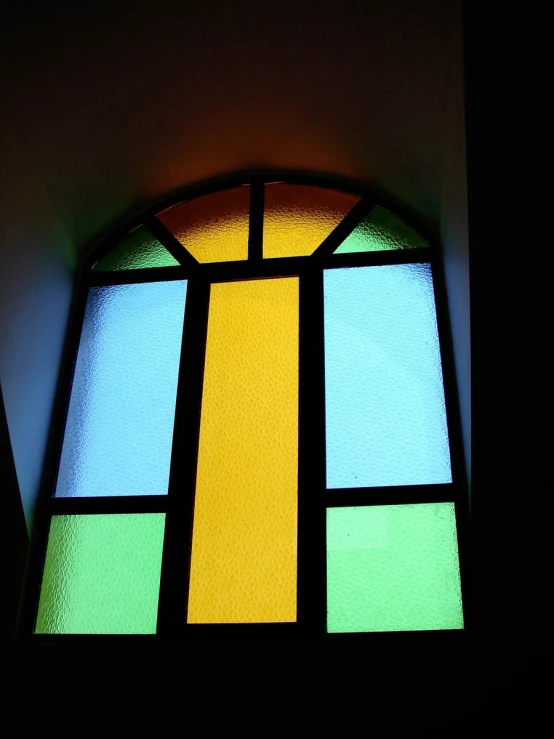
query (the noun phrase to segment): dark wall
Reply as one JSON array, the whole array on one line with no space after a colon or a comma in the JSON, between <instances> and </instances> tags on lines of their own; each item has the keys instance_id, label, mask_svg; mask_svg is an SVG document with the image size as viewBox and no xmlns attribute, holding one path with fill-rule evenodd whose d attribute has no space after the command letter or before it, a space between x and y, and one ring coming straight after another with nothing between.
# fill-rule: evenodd
<instances>
[{"instance_id":1,"label":"dark wall","mask_svg":"<svg viewBox=\"0 0 554 739\"><path fill-rule=\"evenodd\" d=\"M28 547L28 538L9 436L3 400L0 392L0 468L2 475L2 511L0 545L0 555L3 599L0 611L1 635L2 644L12 640L16 629L21 587L25 570L26 558Z\"/></svg>"},{"instance_id":2,"label":"dark wall","mask_svg":"<svg viewBox=\"0 0 554 739\"><path fill-rule=\"evenodd\" d=\"M2 174L0 178L0 378L21 496L27 523L31 529L40 484L57 379L72 293L75 255L71 253L71 241L51 201L49 194L17 129L6 115L0 122L0 150L2 154Z\"/></svg>"},{"instance_id":3,"label":"dark wall","mask_svg":"<svg viewBox=\"0 0 554 739\"><path fill-rule=\"evenodd\" d=\"M550 339L552 289L546 264L551 245L547 198L547 139L546 102L550 95L552 62L545 12L535 3L503 4L502 14L485 9L483 4L467 3L465 11L469 220L471 280L473 430L472 519L475 571L474 575L479 665L474 668L482 705L500 705L499 720L509 718L511 713L532 705L540 715L544 699L544 670L552 657L549 614L552 549L552 475L549 462L552 371Z\"/></svg>"}]
</instances>

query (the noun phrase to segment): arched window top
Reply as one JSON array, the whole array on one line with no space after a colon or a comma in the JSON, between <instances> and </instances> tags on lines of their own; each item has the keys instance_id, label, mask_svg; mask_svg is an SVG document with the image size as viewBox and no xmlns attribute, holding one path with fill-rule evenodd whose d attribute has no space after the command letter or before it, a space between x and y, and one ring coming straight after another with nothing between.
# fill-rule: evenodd
<instances>
[{"instance_id":1,"label":"arched window top","mask_svg":"<svg viewBox=\"0 0 554 739\"><path fill-rule=\"evenodd\" d=\"M317 185L257 181L188 198L160 211L145 225L135 227L104 257L95 264L94 271L111 271L172 266L187 262L203 264L278 258L307 257L319 251L339 254L426 248L430 244L420 233L388 208L377 203L374 198Z\"/></svg>"}]
</instances>

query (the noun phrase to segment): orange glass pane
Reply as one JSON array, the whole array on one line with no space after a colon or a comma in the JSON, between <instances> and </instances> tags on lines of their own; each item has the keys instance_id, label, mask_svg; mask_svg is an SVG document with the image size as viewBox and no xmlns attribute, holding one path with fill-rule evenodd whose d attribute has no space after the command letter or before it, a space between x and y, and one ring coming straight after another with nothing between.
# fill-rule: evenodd
<instances>
[{"instance_id":1,"label":"orange glass pane","mask_svg":"<svg viewBox=\"0 0 554 739\"><path fill-rule=\"evenodd\" d=\"M297 277L216 284L211 287L198 460L188 610L188 623L292 622L296 620L297 550L299 286Z\"/></svg>"},{"instance_id":2,"label":"orange glass pane","mask_svg":"<svg viewBox=\"0 0 554 739\"><path fill-rule=\"evenodd\" d=\"M274 183L265 186L265 192L263 253L265 258L300 256L310 255L342 220L360 198L333 190L309 186Z\"/></svg>"},{"instance_id":3,"label":"orange glass pane","mask_svg":"<svg viewBox=\"0 0 554 739\"><path fill-rule=\"evenodd\" d=\"M157 217L200 263L246 260L248 256L250 186L242 186L217 192L178 204L160 213Z\"/></svg>"}]
</instances>

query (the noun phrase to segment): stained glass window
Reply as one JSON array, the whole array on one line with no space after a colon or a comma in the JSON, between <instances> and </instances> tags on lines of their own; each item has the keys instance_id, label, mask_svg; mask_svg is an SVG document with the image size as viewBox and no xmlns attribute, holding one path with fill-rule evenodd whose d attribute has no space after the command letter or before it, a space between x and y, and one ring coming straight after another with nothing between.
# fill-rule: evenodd
<instances>
[{"instance_id":1,"label":"stained glass window","mask_svg":"<svg viewBox=\"0 0 554 739\"><path fill-rule=\"evenodd\" d=\"M281 183L266 184L265 192L263 252L265 258L309 255L313 253L336 227L360 199L354 196L328 189Z\"/></svg>"},{"instance_id":2,"label":"stained glass window","mask_svg":"<svg viewBox=\"0 0 554 739\"><path fill-rule=\"evenodd\" d=\"M100 247L85 265L71 381L60 417L58 453L45 502L28 623L34 634L160 634L200 639L223 633L233 640L233 629L263 629L263 633L333 639L345 633L463 629L464 621L459 544L463 489L454 458L434 275L440 260L431 238L369 193L324 187L306 178L284 183L258 177L237 181L230 188L184 194L179 201L138 221L120 238Z\"/></svg>"},{"instance_id":3,"label":"stained glass window","mask_svg":"<svg viewBox=\"0 0 554 739\"><path fill-rule=\"evenodd\" d=\"M91 287L88 295L65 431L56 495L66 497L140 495L161 495L167 493L186 289L186 281L173 281Z\"/></svg>"},{"instance_id":4,"label":"stained glass window","mask_svg":"<svg viewBox=\"0 0 554 739\"><path fill-rule=\"evenodd\" d=\"M250 187L244 186L203 196L175 205L159 214L158 218L174 235L187 251L200 263L246 260L248 253L249 219L249 209Z\"/></svg>"},{"instance_id":5,"label":"stained glass window","mask_svg":"<svg viewBox=\"0 0 554 739\"><path fill-rule=\"evenodd\" d=\"M335 251L336 254L387 250L400 250L414 248L425 248L429 246L428 242L416 231L388 210L377 206L372 209L371 213L359 223L348 237L344 239Z\"/></svg>"},{"instance_id":6,"label":"stained glass window","mask_svg":"<svg viewBox=\"0 0 554 739\"><path fill-rule=\"evenodd\" d=\"M118 243L117 247L113 248L106 256L98 261L92 268L96 271L113 271L172 266L178 266L179 263L170 253L146 228L141 226L134 229Z\"/></svg>"},{"instance_id":7,"label":"stained glass window","mask_svg":"<svg viewBox=\"0 0 554 739\"><path fill-rule=\"evenodd\" d=\"M430 264L403 264L326 270L324 276L327 486L331 488L447 483L452 479L433 285Z\"/></svg>"},{"instance_id":8,"label":"stained glass window","mask_svg":"<svg viewBox=\"0 0 554 739\"><path fill-rule=\"evenodd\" d=\"M100 514L96 515L56 515L51 521L43 580L36 627L36 633L155 633L165 514Z\"/></svg>"},{"instance_id":9,"label":"stained glass window","mask_svg":"<svg viewBox=\"0 0 554 739\"><path fill-rule=\"evenodd\" d=\"M327 516L328 628L330 632L397 631L462 628L463 624L455 517L453 503L431 503L427 504L328 508Z\"/></svg>"},{"instance_id":10,"label":"stained glass window","mask_svg":"<svg viewBox=\"0 0 554 739\"><path fill-rule=\"evenodd\" d=\"M188 623L283 622L296 621L296 570L298 444L298 277L218 283L211 288L199 443L188 613Z\"/></svg>"}]
</instances>

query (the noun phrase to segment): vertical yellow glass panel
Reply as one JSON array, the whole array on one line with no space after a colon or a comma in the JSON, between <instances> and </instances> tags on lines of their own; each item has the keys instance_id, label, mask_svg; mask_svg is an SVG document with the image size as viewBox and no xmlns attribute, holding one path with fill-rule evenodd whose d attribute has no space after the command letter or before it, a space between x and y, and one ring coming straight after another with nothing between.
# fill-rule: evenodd
<instances>
[{"instance_id":1,"label":"vertical yellow glass panel","mask_svg":"<svg viewBox=\"0 0 554 739\"><path fill-rule=\"evenodd\" d=\"M308 186L273 183L265 186L263 253L265 258L311 255L359 200L359 197L328 189Z\"/></svg>"},{"instance_id":2,"label":"vertical yellow glass panel","mask_svg":"<svg viewBox=\"0 0 554 739\"><path fill-rule=\"evenodd\" d=\"M298 277L214 284L211 288L196 488L188 611L188 623L292 622L296 619L297 556L298 398L299 306Z\"/></svg>"},{"instance_id":3,"label":"vertical yellow glass panel","mask_svg":"<svg viewBox=\"0 0 554 739\"><path fill-rule=\"evenodd\" d=\"M176 205L160 213L156 216L200 263L245 260L248 256L250 186L242 186L202 196Z\"/></svg>"}]
</instances>

